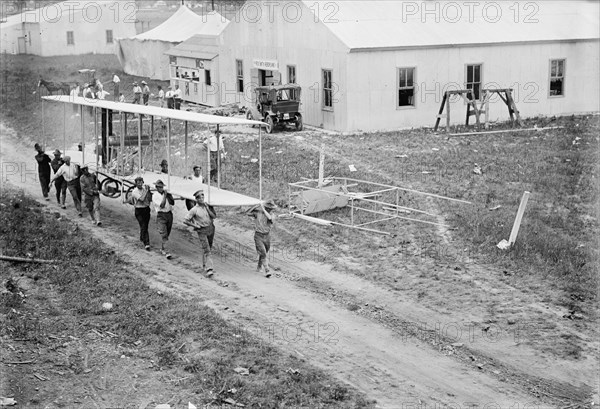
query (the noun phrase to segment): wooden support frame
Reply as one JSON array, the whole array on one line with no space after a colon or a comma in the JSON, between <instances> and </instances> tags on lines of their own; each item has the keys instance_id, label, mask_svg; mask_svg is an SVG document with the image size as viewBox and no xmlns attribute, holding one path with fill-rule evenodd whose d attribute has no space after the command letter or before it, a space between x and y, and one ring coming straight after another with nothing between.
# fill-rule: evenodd
<instances>
[{"instance_id":1,"label":"wooden support frame","mask_svg":"<svg viewBox=\"0 0 600 409\"><path fill-rule=\"evenodd\" d=\"M480 116L484 113L484 125L485 129L489 129L489 103L494 94L497 94L500 98L507 106L511 124L516 124L522 126L521 118L512 94L513 88L486 88L482 90L482 96L478 107L478 102L475 98L472 89L455 90L445 91L436 120L433 132L437 132L441 119L446 119L446 132L449 133L451 120L450 115L450 100L453 95L459 95L466 102L466 111L465 126L469 126L470 117L475 116L477 129L481 126ZM444 107L446 112L444 115Z\"/></svg>"}]
</instances>

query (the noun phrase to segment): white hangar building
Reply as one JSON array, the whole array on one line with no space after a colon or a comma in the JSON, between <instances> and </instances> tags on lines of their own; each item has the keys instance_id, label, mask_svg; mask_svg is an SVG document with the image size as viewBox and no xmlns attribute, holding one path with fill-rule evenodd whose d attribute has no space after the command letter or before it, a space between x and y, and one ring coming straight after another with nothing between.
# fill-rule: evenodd
<instances>
[{"instance_id":1,"label":"white hangar building","mask_svg":"<svg viewBox=\"0 0 600 409\"><path fill-rule=\"evenodd\" d=\"M433 126L445 90L472 88L478 99L483 88L513 88L515 102L522 116L555 115L599 111L599 7L596 1L489 2L403 1L346 0L337 2L306 0L283 2L247 2L236 15L225 15L231 22L218 38L218 56L210 56L219 63L211 79L220 104L233 103L252 104L253 86L295 82L303 88L302 109L305 123L337 131L361 131ZM506 105L496 96L490 105L490 120L509 119ZM452 102L452 123L464 123L466 110L464 101ZM202 58L206 53L200 46L197 51ZM191 58L195 51L187 49Z\"/></svg>"},{"instance_id":2,"label":"white hangar building","mask_svg":"<svg viewBox=\"0 0 600 409\"><path fill-rule=\"evenodd\" d=\"M114 54L117 38L135 35L136 7L133 2L121 2L114 0L76 0L55 3L9 16L0 21L0 37L1 43L0 52L14 54L32 54L42 56L78 55L91 53L106 54Z\"/></svg>"}]
</instances>

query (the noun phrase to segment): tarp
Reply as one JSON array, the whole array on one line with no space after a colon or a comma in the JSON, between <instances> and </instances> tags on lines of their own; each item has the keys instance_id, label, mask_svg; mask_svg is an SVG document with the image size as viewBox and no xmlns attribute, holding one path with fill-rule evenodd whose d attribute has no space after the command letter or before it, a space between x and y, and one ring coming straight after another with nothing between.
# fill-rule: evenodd
<instances>
[{"instance_id":1,"label":"tarp","mask_svg":"<svg viewBox=\"0 0 600 409\"><path fill-rule=\"evenodd\" d=\"M228 20L216 12L212 12L201 15L195 13L186 6L182 6L170 18L156 28L129 38L117 39L117 55L124 71L128 74L160 80L166 80L170 79L169 70L169 56L164 54L169 49L197 34L210 35L219 35L228 24Z\"/></svg>"}]
</instances>

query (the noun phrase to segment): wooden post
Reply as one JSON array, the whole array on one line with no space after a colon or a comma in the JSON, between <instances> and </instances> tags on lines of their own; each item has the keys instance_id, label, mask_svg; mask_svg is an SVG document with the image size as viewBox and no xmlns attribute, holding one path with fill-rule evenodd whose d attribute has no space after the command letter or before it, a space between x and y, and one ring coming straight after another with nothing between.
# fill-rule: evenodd
<instances>
[{"instance_id":1,"label":"wooden post","mask_svg":"<svg viewBox=\"0 0 600 409\"><path fill-rule=\"evenodd\" d=\"M211 176L210 177L211 166L210 148L210 144L211 132L210 127L207 122L207 137L206 141L207 161L207 181L208 191L206 196L207 198L207 202L210 203L210 198Z\"/></svg>"},{"instance_id":2,"label":"wooden post","mask_svg":"<svg viewBox=\"0 0 600 409\"><path fill-rule=\"evenodd\" d=\"M45 135L45 131L44 112L44 99L41 99L41 105L42 127L42 142L44 146L43 147L45 150L47 147L47 141Z\"/></svg>"},{"instance_id":3,"label":"wooden post","mask_svg":"<svg viewBox=\"0 0 600 409\"><path fill-rule=\"evenodd\" d=\"M529 198L530 192L525 191L522 197L520 205L517 214L516 218L513 225L509 240L509 245L511 246L515 243L518 233L524 212Z\"/></svg>"},{"instance_id":4,"label":"wooden post","mask_svg":"<svg viewBox=\"0 0 600 409\"><path fill-rule=\"evenodd\" d=\"M63 154L66 150L66 105L68 104L63 104Z\"/></svg>"},{"instance_id":5,"label":"wooden post","mask_svg":"<svg viewBox=\"0 0 600 409\"><path fill-rule=\"evenodd\" d=\"M142 168L142 151L141 153L142 145L142 138L143 116L140 114L138 118L138 172L140 172L141 174Z\"/></svg>"},{"instance_id":6,"label":"wooden post","mask_svg":"<svg viewBox=\"0 0 600 409\"><path fill-rule=\"evenodd\" d=\"M167 156L169 163L171 160L170 154L171 142L171 118L168 119L167 128ZM169 164L168 168L167 179L167 187L170 191L170 180L171 170L172 164Z\"/></svg>"},{"instance_id":7,"label":"wooden post","mask_svg":"<svg viewBox=\"0 0 600 409\"><path fill-rule=\"evenodd\" d=\"M151 155L151 166L150 168L153 172L154 168L154 116L151 116L151 128L150 135Z\"/></svg>"},{"instance_id":8,"label":"wooden post","mask_svg":"<svg viewBox=\"0 0 600 409\"><path fill-rule=\"evenodd\" d=\"M262 127L260 125L258 129L259 131L259 200L262 200L262 135L261 131Z\"/></svg>"},{"instance_id":9,"label":"wooden post","mask_svg":"<svg viewBox=\"0 0 600 409\"><path fill-rule=\"evenodd\" d=\"M217 170L217 186L220 190L220 185L221 165L221 148L220 144L221 140L220 132L220 128L219 124L217 124L216 133L217 155L217 164L216 162Z\"/></svg>"},{"instance_id":10,"label":"wooden post","mask_svg":"<svg viewBox=\"0 0 600 409\"><path fill-rule=\"evenodd\" d=\"M450 131L450 102L451 96L447 91L446 106L446 132L449 133Z\"/></svg>"},{"instance_id":11,"label":"wooden post","mask_svg":"<svg viewBox=\"0 0 600 409\"><path fill-rule=\"evenodd\" d=\"M184 162L185 172L189 171L188 170L188 121L184 121L184 153L185 157Z\"/></svg>"},{"instance_id":12,"label":"wooden post","mask_svg":"<svg viewBox=\"0 0 600 409\"><path fill-rule=\"evenodd\" d=\"M82 162L84 162L85 155L85 124L84 113L83 104L81 107L81 148Z\"/></svg>"},{"instance_id":13,"label":"wooden post","mask_svg":"<svg viewBox=\"0 0 600 409\"><path fill-rule=\"evenodd\" d=\"M324 144L321 144L319 160L319 168L318 183L318 187L321 188L323 187L324 179L324 157L325 159L324 150L325 149Z\"/></svg>"},{"instance_id":14,"label":"wooden post","mask_svg":"<svg viewBox=\"0 0 600 409\"><path fill-rule=\"evenodd\" d=\"M491 96L487 90L484 91L485 107L485 129L489 129L489 102L491 98Z\"/></svg>"}]
</instances>

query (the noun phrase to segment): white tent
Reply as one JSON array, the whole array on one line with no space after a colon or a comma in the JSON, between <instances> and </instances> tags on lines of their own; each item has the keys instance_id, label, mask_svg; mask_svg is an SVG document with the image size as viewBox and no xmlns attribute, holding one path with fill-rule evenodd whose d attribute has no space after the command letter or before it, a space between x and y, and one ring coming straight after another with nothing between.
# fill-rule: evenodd
<instances>
[{"instance_id":1,"label":"white tent","mask_svg":"<svg viewBox=\"0 0 600 409\"><path fill-rule=\"evenodd\" d=\"M187 6L182 6L170 18L156 28L129 38L117 39L117 55L124 70L128 74L160 80L166 80L170 79L169 70L169 56L164 53L172 47L186 40L196 34L219 35L229 22L226 18L215 12L199 15L190 10Z\"/></svg>"}]
</instances>

